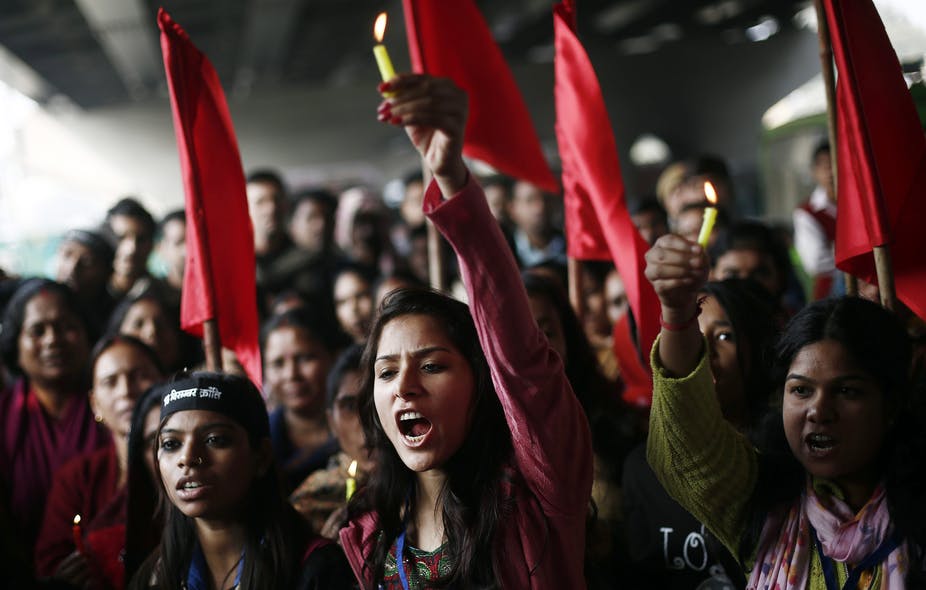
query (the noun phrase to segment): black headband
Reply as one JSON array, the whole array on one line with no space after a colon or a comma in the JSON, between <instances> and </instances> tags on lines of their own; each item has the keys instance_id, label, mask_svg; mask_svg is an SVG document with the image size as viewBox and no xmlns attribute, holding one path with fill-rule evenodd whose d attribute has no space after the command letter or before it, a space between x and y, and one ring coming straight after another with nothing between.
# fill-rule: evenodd
<instances>
[{"instance_id":1,"label":"black headband","mask_svg":"<svg viewBox=\"0 0 926 590\"><path fill-rule=\"evenodd\" d=\"M226 374L207 372L195 372L189 376L160 386L161 409L160 416L162 422L168 416L179 411L196 410L205 410L219 413L233 419L246 429L252 437L259 438L269 436L269 421L266 408L260 394L250 381L244 378Z\"/></svg>"}]
</instances>

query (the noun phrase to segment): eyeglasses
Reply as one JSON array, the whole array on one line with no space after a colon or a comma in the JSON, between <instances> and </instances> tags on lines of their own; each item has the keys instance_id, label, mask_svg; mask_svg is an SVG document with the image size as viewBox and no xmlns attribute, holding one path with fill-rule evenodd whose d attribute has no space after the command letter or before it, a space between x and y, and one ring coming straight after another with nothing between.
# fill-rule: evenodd
<instances>
[{"instance_id":1,"label":"eyeglasses","mask_svg":"<svg viewBox=\"0 0 926 590\"><path fill-rule=\"evenodd\" d=\"M342 412L347 412L356 413L358 410L358 395L347 395L337 398L334 402L338 410Z\"/></svg>"}]
</instances>

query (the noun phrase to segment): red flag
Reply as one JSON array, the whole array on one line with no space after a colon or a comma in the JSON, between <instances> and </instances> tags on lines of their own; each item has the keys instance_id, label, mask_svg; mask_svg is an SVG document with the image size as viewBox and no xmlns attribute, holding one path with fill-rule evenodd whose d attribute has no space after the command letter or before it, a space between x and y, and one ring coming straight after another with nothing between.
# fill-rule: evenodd
<instances>
[{"instance_id":1,"label":"red flag","mask_svg":"<svg viewBox=\"0 0 926 590\"><path fill-rule=\"evenodd\" d=\"M838 206L835 257L839 268L872 283L877 283L872 247L887 244L891 250L897 297L922 318L926 318L926 231L922 228L926 215L926 140L913 102L902 75L902 70L876 9L870 0L835 1L824 0L838 74L837 107Z\"/></svg>"},{"instance_id":2,"label":"red flag","mask_svg":"<svg viewBox=\"0 0 926 590\"><path fill-rule=\"evenodd\" d=\"M158 13L158 23L161 30L161 45L169 89L184 186L187 227L187 255L181 305L181 325L184 330L202 337L204 320L216 319L223 346L233 350L250 378L260 390L262 381L258 334L253 237L246 196L245 181L236 140L224 94L217 75L209 60L193 45L184 30L161 8Z\"/></svg>"},{"instance_id":3,"label":"red flag","mask_svg":"<svg viewBox=\"0 0 926 590\"><path fill-rule=\"evenodd\" d=\"M403 0L408 42L414 71L450 78L468 93L470 113L465 132L464 153L469 157L484 161L503 173L529 182L548 192L558 192L559 186L544 157L539 140L522 96L510 71L481 14L472 0Z\"/></svg>"},{"instance_id":4,"label":"red flag","mask_svg":"<svg viewBox=\"0 0 926 590\"><path fill-rule=\"evenodd\" d=\"M554 9L556 55L555 64L555 98L557 117L557 136L563 167L563 176L567 215L572 215L572 223L567 221L567 240L570 244L570 254L576 257L600 258L605 244L625 284L629 303L637 323L640 348L646 358L658 333L660 306L653 287L644 276L644 256L649 247L635 227L627 209L617 150L610 122L594 69L574 30L574 15L571 4L559 3Z\"/></svg>"}]
</instances>

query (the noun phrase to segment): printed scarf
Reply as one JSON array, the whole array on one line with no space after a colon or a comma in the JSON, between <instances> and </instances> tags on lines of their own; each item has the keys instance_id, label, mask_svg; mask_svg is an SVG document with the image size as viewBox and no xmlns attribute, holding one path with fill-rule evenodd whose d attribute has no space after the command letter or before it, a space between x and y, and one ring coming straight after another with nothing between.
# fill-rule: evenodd
<instances>
[{"instance_id":1,"label":"printed scarf","mask_svg":"<svg viewBox=\"0 0 926 590\"><path fill-rule=\"evenodd\" d=\"M810 532L810 525L815 529L825 555L840 563L856 564L873 552L892 531L885 492L882 486L878 486L871 498L856 515L843 500L821 489L819 495L810 482L799 500L786 511L777 511L766 519L760 538L755 565L750 575L746 590L807 590L813 554L816 550ZM896 548L881 565L881 590L901 590L905 588L904 578L907 564L905 543Z\"/></svg>"}]
</instances>

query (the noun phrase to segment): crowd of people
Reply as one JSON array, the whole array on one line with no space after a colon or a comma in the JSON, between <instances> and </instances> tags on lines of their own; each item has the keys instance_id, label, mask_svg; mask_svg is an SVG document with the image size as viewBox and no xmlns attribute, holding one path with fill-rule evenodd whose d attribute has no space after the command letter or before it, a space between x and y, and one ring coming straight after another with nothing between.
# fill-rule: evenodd
<instances>
[{"instance_id":1,"label":"crowd of people","mask_svg":"<svg viewBox=\"0 0 926 590\"><path fill-rule=\"evenodd\" d=\"M849 297L832 261L836 208L828 146L821 144L811 157L817 188L794 214L794 234L736 214L734 189L722 160L701 157L667 166L652 194L630 201L631 218L648 244L646 275L660 299L662 330L651 352L634 347L634 319L622 278L612 263L582 264L580 318L566 294L566 238L556 222L554 197L523 181L475 177L461 157L468 97L449 80L403 74L380 86L379 120L405 130L432 180L409 174L402 203L394 213L366 186L335 194L319 188L291 192L279 174L265 169L247 175L247 196L253 228L263 384L249 382L232 350L223 350L221 371L205 371L202 342L180 330L179 309L184 276L186 216L180 209L158 221L132 197L117 201L97 227L67 231L57 249L55 277L5 277L0 286L2 298L0 428L0 564L10 588L157 589L657 588L786 590L926 587L926 510L923 506L923 320L904 308L884 310L871 284ZM429 289L428 219L443 237L447 294ZM652 364L652 391L632 391L623 384L628 341L633 355ZM709 246L695 242L705 209L705 180L715 186L720 214ZM162 277L148 271L155 247L165 270ZM618 342L616 327L630 325L630 340Z\"/></svg>"}]
</instances>

